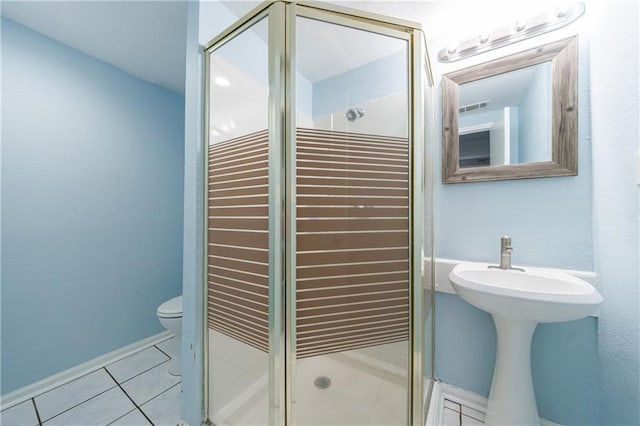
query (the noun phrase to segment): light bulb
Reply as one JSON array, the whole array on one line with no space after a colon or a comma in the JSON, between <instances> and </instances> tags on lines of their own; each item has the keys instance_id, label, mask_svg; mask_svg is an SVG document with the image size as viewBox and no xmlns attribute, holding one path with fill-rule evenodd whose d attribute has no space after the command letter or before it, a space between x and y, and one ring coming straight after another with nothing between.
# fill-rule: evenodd
<instances>
[{"instance_id":1,"label":"light bulb","mask_svg":"<svg viewBox=\"0 0 640 426\"><path fill-rule=\"evenodd\" d=\"M515 22L514 27L513 27L516 32L520 32L524 30L526 28L527 24L527 20L525 19L517 19Z\"/></svg>"},{"instance_id":2,"label":"light bulb","mask_svg":"<svg viewBox=\"0 0 640 426\"><path fill-rule=\"evenodd\" d=\"M226 87L230 86L230 81L224 77L219 76L214 78L214 83L222 87Z\"/></svg>"},{"instance_id":3,"label":"light bulb","mask_svg":"<svg viewBox=\"0 0 640 426\"><path fill-rule=\"evenodd\" d=\"M447 41L446 40L445 47L446 49L449 54L453 54L453 53L457 52L458 48L458 40L456 39L452 39Z\"/></svg>"},{"instance_id":4,"label":"light bulb","mask_svg":"<svg viewBox=\"0 0 640 426\"><path fill-rule=\"evenodd\" d=\"M565 2L557 7L554 14L556 18L563 18L567 16L571 10L573 6L572 4L568 3Z\"/></svg>"}]
</instances>

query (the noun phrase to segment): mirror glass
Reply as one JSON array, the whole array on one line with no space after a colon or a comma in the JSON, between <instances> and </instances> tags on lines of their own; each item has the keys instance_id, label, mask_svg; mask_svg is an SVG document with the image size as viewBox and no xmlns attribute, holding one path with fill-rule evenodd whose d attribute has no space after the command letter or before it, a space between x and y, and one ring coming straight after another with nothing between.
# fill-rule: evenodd
<instances>
[{"instance_id":1,"label":"mirror glass","mask_svg":"<svg viewBox=\"0 0 640 426\"><path fill-rule=\"evenodd\" d=\"M578 48L577 35L442 75L443 113L442 121L443 155L443 183L454 183L576 175L578 166L578 133L577 56Z\"/></svg>"},{"instance_id":2,"label":"mirror glass","mask_svg":"<svg viewBox=\"0 0 640 426\"><path fill-rule=\"evenodd\" d=\"M550 161L552 157L551 113L552 109L552 61L542 63L459 85L458 111L459 115L458 127L459 141L459 167L464 168L516 164L544 161Z\"/></svg>"}]
</instances>

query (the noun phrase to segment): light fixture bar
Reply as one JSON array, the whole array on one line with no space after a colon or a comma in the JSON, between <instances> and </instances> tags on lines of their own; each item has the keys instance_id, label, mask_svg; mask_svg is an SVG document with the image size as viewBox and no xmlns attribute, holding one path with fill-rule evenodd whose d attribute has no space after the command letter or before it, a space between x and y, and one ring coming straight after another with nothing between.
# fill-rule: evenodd
<instances>
[{"instance_id":1,"label":"light fixture bar","mask_svg":"<svg viewBox=\"0 0 640 426\"><path fill-rule=\"evenodd\" d=\"M438 61L448 63L460 60L523 40L561 28L571 23L584 14L585 6L583 2L577 2L569 7L558 8L551 13L543 13L525 21L517 20L513 25L500 28L489 34L485 33L463 40L456 45L443 48L438 55Z\"/></svg>"}]
</instances>

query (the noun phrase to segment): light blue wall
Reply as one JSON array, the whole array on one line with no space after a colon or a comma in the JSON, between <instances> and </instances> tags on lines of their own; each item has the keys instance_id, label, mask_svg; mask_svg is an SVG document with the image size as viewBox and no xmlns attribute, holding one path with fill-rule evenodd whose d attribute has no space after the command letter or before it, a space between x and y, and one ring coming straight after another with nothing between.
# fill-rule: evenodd
<instances>
[{"instance_id":1,"label":"light blue wall","mask_svg":"<svg viewBox=\"0 0 640 426\"><path fill-rule=\"evenodd\" d=\"M639 190L634 181L634 158L639 149L639 104L638 21L640 13L637 2L589 2L579 30L579 175L575 177L457 185L438 185L436 224L438 256L457 259L495 261L498 254L498 237L502 232L511 235L515 243L514 263L596 271L598 287L605 299L598 318L589 318L568 323L542 325L536 330L533 343L533 373L540 413L543 417L565 424L640 425L640 261ZM452 295L439 294L437 301L437 375L444 381L486 395L494 353L492 349L496 333L485 315Z\"/></svg>"},{"instance_id":2,"label":"light blue wall","mask_svg":"<svg viewBox=\"0 0 640 426\"><path fill-rule=\"evenodd\" d=\"M514 246L513 264L592 271L594 267L593 249L591 141L590 135L589 54L587 38L581 37L579 53L579 175L574 177L551 178L443 185L441 179L441 151L436 152L436 257L473 261L497 261L499 254L499 237L506 234L512 237ZM563 424L588 424L596 421L598 400L596 319L588 318L571 323L543 325L535 332L533 346L533 375L541 417ZM495 329L488 316L453 295L439 295L436 301L436 376L443 381L487 396L490 387L495 348ZM442 73L454 70L437 63L435 79L439 88ZM441 115L438 114L436 147L441 147ZM472 65L467 61L461 61L455 68L462 68ZM442 111L440 93L435 111ZM431 45L430 52L437 52L439 47ZM521 51L528 46L515 46ZM506 54L495 51L496 56ZM486 57L474 61L487 61Z\"/></svg>"},{"instance_id":3,"label":"light blue wall","mask_svg":"<svg viewBox=\"0 0 640 426\"><path fill-rule=\"evenodd\" d=\"M473 126L490 123L503 121L503 110L501 107L500 109L490 110L482 110L478 112L474 112L464 113L460 115L459 120L459 127L464 128L464 127Z\"/></svg>"},{"instance_id":4,"label":"light blue wall","mask_svg":"<svg viewBox=\"0 0 640 426\"><path fill-rule=\"evenodd\" d=\"M534 334L532 345L532 371L539 412L543 417L564 425L589 425L598 423L597 394L598 390L597 355L594 345L597 332L597 321L594 317L582 320L556 324L539 324ZM444 382L473 392L488 397L490 388L495 360L496 334L491 315L468 304L455 295L438 292L436 299L436 376Z\"/></svg>"},{"instance_id":5,"label":"light blue wall","mask_svg":"<svg viewBox=\"0 0 640 426\"><path fill-rule=\"evenodd\" d=\"M122 71L3 18L2 33L2 393L8 392L161 331L155 312L158 305L181 291L183 152L183 97L128 75Z\"/></svg>"},{"instance_id":6,"label":"light blue wall","mask_svg":"<svg viewBox=\"0 0 640 426\"><path fill-rule=\"evenodd\" d=\"M540 325L534 336L533 349L534 382L541 416L565 424L596 423L599 415L600 424L639 424L638 395L638 283L640 279L638 245L638 209L640 202L637 188L629 187L632 153L637 148L637 87L628 85L626 81L637 81L637 59L628 66L624 56L637 50L637 5L632 12L615 10L594 29L580 25L601 15L592 12L593 3L589 2L587 14L562 35L552 34L537 38L531 43L517 43L512 51L524 50L533 44L568 36L577 28L580 33L579 80L579 176L571 177L450 185L441 183L441 151L436 152L436 244L438 257L480 261L496 261L499 250L499 236L506 233L512 236L515 244L514 263L591 271L595 269L599 276L599 286L606 299L600 319L590 318L568 323ZM490 385L495 347L495 330L489 317L453 295L437 294L437 315L437 378L482 394L487 394ZM598 40L600 48L593 61L600 63L601 95L591 100L590 40ZM636 105L615 128L626 137L624 149L618 150L618 134L608 129L619 108L627 106L619 99L629 99ZM615 184L625 184L624 194L616 193L605 196L612 186L607 183L612 177ZM611 77L611 69L625 68L625 85ZM433 60L437 87L442 73L452 71ZM613 25L620 30L615 37L626 37L621 41L605 37ZM437 113L436 146L441 146L441 119ZM618 88L605 104L599 101L611 88L605 83ZM600 112L591 120L591 103L600 105ZM621 47L615 58L607 57L612 45ZM197 235L190 237L185 232L185 244L197 244ZM217 28L207 27L213 37L231 21ZM185 184L198 194L195 180ZM429 52L437 52L441 46L431 44ZM592 170L592 137L596 156ZM460 68L472 65L466 61L454 65ZM442 111L439 93L436 111ZM630 22L616 23L622 16ZM610 230L617 231L607 240ZM195 208L187 202L185 209ZM505 54L501 48L496 57Z\"/></svg>"},{"instance_id":7,"label":"light blue wall","mask_svg":"<svg viewBox=\"0 0 640 426\"><path fill-rule=\"evenodd\" d=\"M481 395L488 396L492 378L493 368L495 360L496 336L494 323L490 315L464 302L458 296L446 293L436 293L435 326L436 346L435 360L436 366L436 377L444 382L473 392Z\"/></svg>"},{"instance_id":8,"label":"light blue wall","mask_svg":"<svg viewBox=\"0 0 640 426\"><path fill-rule=\"evenodd\" d=\"M592 45L591 60L592 118L594 167L594 223L595 267L605 301L602 307L598 334L600 398L600 424L640 425L640 215L639 200L640 190L635 181L635 158L640 149L640 90L639 35L640 9L638 2L619 2L592 3L594 12Z\"/></svg>"},{"instance_id":9,"label":"light blue wall","mask_svg":"<svg viewBox=\"0 0 640 426\"><path fill-rule=\"evenodd\" d=\"M455 184L442 184L441 172L442 168L442 124L441 115L437 113L435 170L436 176L436 237L437 257L478 261L495 261L499 253L499 237L505 234L511 236L514 244L513 261L520 264L593 271L591 149L589 111L588 61L589 53L587 44L581 38L579 66L580 71L579 86L579 176L567 177ZM436 111L442 111L441 76L442 69L435 67L435 79L438 90ZM469 66L465 61L459 61L458 68ZM437 52L437 47L432 46L430 51Z\"/></svg>"},{"instance_id":10,"label":"light blue wall","mask_svg":"<svg viewBox=\"0 0 640 426\"><path fill-rule=\"evenodd\" d=\"M535 73L519 107L519 111L522 122L519 127L519 138L518 163L522 163L542 161L549 161L551 157L551 80L552 76L551 65L548 63L537 65Z\"/></svg>"},{"instance_id":11,"label":"light blue wall","mask_svg":"<svg viewBox=\"0 0 640 426\"><path fill-rule=\"evenodd\" d=\"M407 71L408 64L407 51L404 50L352 69L313 84L313 117L316 118L333 112L340 109L345 109L386 96L408 90Z\"/></svg>"}]
</instances>

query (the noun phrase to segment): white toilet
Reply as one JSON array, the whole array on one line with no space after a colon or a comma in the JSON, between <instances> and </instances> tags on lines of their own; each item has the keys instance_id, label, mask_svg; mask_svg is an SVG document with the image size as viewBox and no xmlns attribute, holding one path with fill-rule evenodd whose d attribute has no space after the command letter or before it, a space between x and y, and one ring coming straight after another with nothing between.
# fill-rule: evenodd
<instances>
[{"instance_id":1,"label":"white toilet","mask_svg":"<svg viewBox=\"0 0 640 426\"><path fill-rule=\"evenodd\" d=\"M181 341L182 329L183 307L183 301L182 296L178 296L167 301L160 305L157 310L157 315L160 323L164 327L175 334L175 338L171 339L171 344L168 348L171 359L169 367L169 373L177 376L181 375Z\"/></svg>"}]
</instances>

